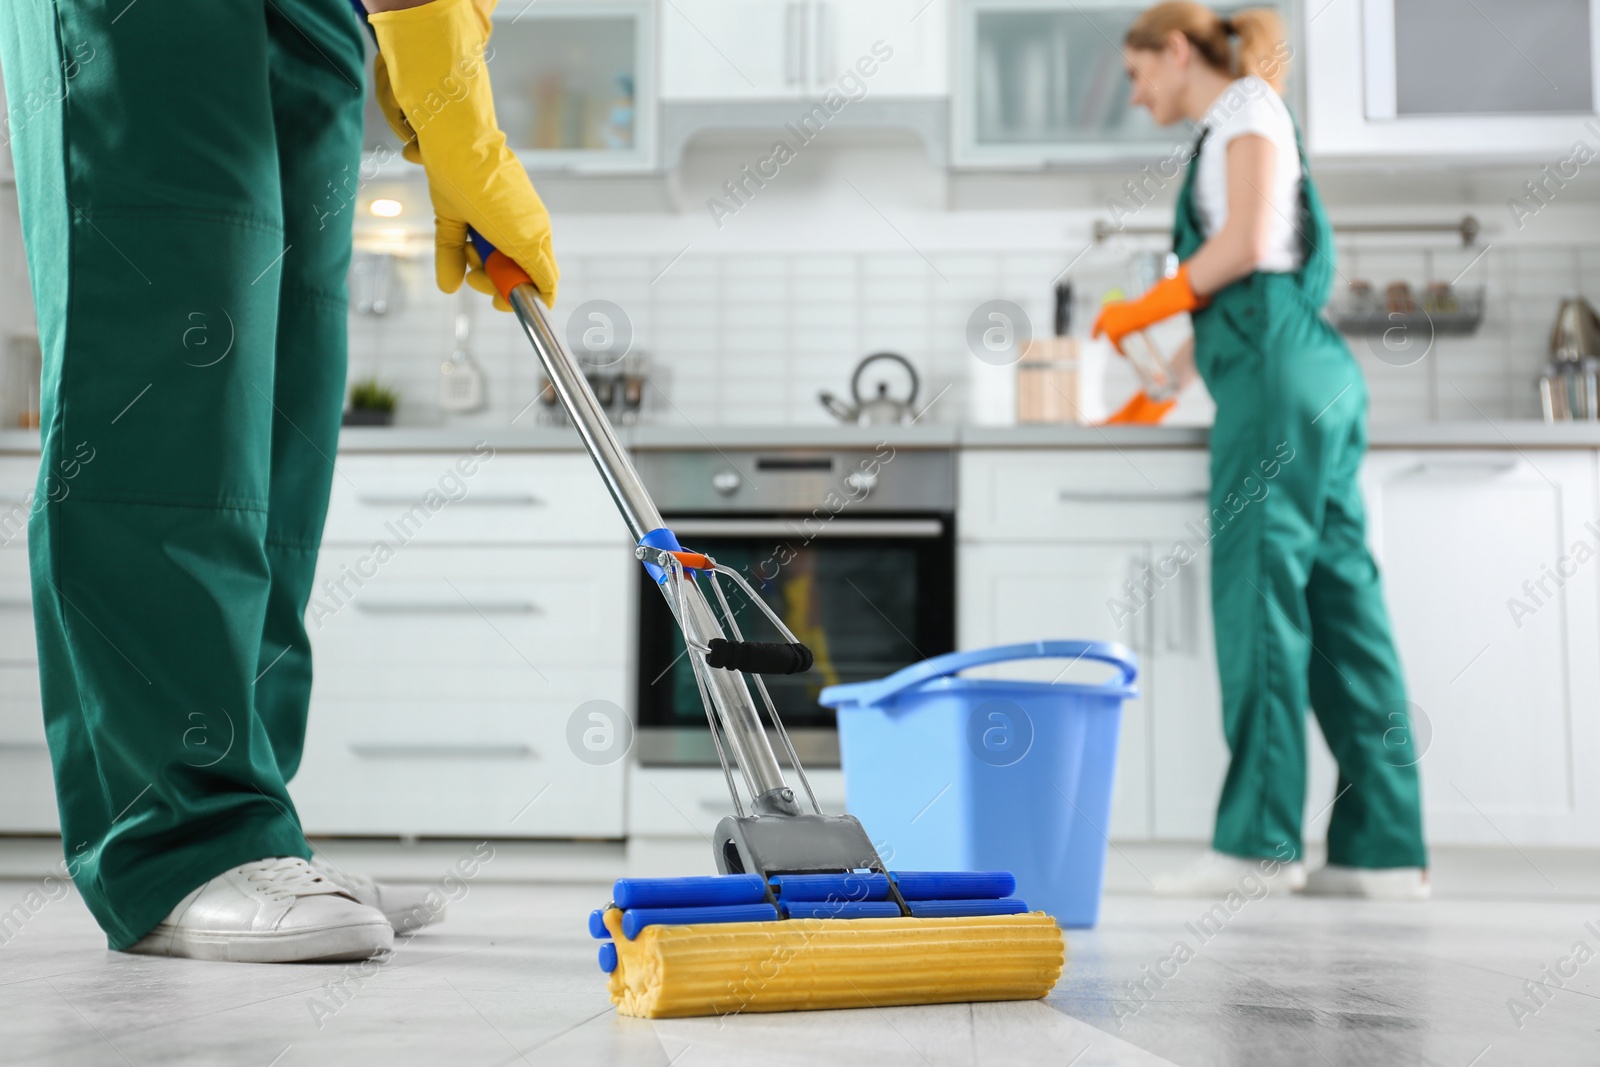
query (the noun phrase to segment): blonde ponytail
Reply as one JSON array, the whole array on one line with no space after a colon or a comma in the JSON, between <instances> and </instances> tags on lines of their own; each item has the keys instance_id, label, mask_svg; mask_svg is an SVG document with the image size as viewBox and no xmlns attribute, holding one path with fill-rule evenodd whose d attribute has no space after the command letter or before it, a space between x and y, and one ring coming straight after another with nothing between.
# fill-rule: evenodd
<instances>
[{"instance_id":1,"label":"blonde ponytail","mask_svg":"<svg viewBox=\"0 0 1600 1067\"><path fill-rule=\"evenodd\" d=\"M1202 4L1188 0L1170 0L1147 9L1138 16L1123 38L1126 48L1161 52L1174 32L1183 34L1209 67L1234 77L1257 75L1281 94L1285 88L1291 52L1282 20L1276 11L1266 8L1246 9L1226 18Z\"/></svg>"}]
</instances>

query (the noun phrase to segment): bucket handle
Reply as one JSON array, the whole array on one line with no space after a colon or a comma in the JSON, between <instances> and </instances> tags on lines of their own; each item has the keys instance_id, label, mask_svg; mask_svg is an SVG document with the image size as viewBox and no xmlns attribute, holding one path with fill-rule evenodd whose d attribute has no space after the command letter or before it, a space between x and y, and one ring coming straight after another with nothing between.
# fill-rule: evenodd
<instances>
[{"instance_id":1,"label":"bucket handle","mask_svg":"<svg viewBox=\"0 0 1600 1067\"><path fill-rule=\"evenodd\" d=\"M914 664L876 682L861 683L859 689L852 696L855 703L864 706L880 704L921 683L960 672L973 667L1002 662L1041 658L1090 659L1118 667L1121 675L1119 682L1107 682L1105 688L1120 688L1132 685L1137 676L1137 661L1132 651L1120 643L1061 640L1047 640L950 653Z\"/></svg>"}]
</instances>

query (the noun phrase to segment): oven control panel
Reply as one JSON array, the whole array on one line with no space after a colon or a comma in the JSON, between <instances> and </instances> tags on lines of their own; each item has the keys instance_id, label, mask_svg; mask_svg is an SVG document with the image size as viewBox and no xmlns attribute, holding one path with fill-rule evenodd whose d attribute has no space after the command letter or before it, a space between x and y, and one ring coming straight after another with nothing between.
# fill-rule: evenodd
<instances>
[{"instance_id":1,"label":"oven control panel","mask_svg":"<svg viewBox=\"0 0 1600 1067\"><path fill-rule=\"evenodd\" d=\"M886 444L875 447L843 450L730 451L706 449L637 452L633 458L640 476L662 512L696 512L807 513L819 509L835 511L846 501L852 511L953 513L956 497L954 452L943 448L899 448Z\"/></svg>"}]
</instances>

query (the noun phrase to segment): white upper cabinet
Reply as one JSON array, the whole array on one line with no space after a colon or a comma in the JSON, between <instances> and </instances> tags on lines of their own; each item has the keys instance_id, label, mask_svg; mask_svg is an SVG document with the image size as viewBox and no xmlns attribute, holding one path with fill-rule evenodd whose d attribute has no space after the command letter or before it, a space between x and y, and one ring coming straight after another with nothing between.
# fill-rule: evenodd
<instances>
[{"instance_id":1,"label":"white upper cabinet","mask_svg":"<svg viewBox=\"0 0 1600 1067\"><path fill-rule=\"evenodd\" d=\"M1591 124L1597 110L1596 78L1600 68L1600 0L1363 0L1327 4L1306 25L1311 152L1325 156L1454 156L1464 158L1535 158L1568 151L1580 139L1600 151L1600 131Z\"/></svg>"},{"instance_id":2,"label":"white upper cabinet","mask_svg":"<svg viewBox=\"0 0 1600 1067\"><path fill-rule=\"evenodd\" d=\"M838 87L840 77L853 68L861 77L869 97L942 97L948 92L948 10L945 0L814 0L818 44L814 72L818 90Z\"/></svg>"},{"instance_id":3,"label":"white upper cabinet","mask_svg":"<svg viewBox=\"0 0 1600 1067\"><path fill-rule=\"evenodd\" d=\"M954 161L965 167L1026 168L1057 164L1112 162L1169 157L1192 144L1195 135L1189 124L1162 130L1143 109L1132 106L1122 41L1133 20L1149 5L1148 0L955 0L952 111ZM1280 7L1292 39L1295 4L1260 2L1222 5L1223 12L1262 6Z\"/></svg>"},{"instance_id":4,"label":"white upper cabinet","mask_svg":"<svg viewBox=\"0 0 1600 1067\"><path fill-rule=\"evenodd\" d=\"M947 13L944 0L674 0L661 8L661 98L665 101L746 101L808 98L834 89L855 97L939 96L945 91ZM855 70L859 87L846 79Z\"/></svg>"},{"instance_id":5,"label":"white upper cabinet","mask_svg":"<svg viewBox=\"0 0 1600 1067\"><path fill-rule=\"evenodd\" d=\"M676 0L662 6L661 33L661 97L664 102L680 100L774 99L799 96L804 84L805 4L796 0Z\"/></svg>"}]
</instances>

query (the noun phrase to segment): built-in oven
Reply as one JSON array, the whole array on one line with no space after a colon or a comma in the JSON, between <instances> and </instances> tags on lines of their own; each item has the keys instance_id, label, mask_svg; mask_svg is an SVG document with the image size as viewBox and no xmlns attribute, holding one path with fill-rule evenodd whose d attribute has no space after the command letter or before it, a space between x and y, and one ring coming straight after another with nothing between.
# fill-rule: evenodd
<instances>
[{"instance_id":1,"label":"built-in oven","mask_svg":"<svg viewBox=\"0 0 1600 1067\"><path fill-rule=\"evenodd\" d=\"M862 449L757 451L641 451L634 456L640 475L681 543L738 570L815 656L812 670L797 675L763 676L774 703L806 765L838 766L838 742L833 712L816 702L827 685L879 678L909 664L954 650L955 460L949 449L899 449L886 444ZM659 591L640 573L635 689L638 757L643 764L712 765L718 760L683 640ZM729 586L731 604L747 640L777 640L764 619Z\"/></svg>"}]
</instances>

